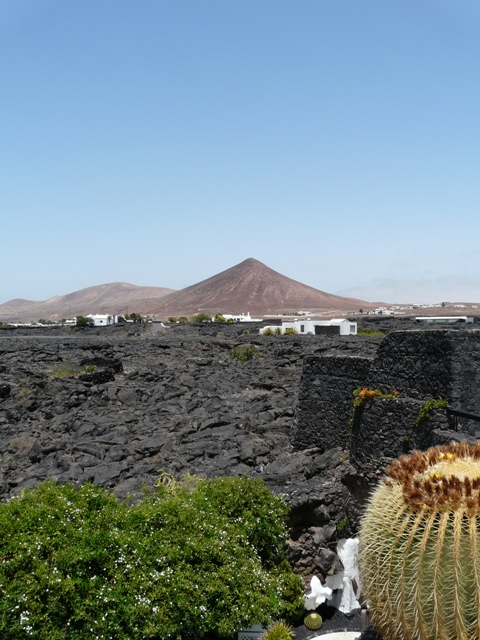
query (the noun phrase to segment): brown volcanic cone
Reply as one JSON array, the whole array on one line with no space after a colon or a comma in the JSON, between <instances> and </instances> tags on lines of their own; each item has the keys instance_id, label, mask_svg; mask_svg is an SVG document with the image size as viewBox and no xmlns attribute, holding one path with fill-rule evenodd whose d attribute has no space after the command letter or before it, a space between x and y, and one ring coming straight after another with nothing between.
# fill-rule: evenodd
<instances>
[{"instance_id":1,"label":"brown volcanic cone","mask_svg":"<svg viewBox=\"0 0 480 640\"><path fill-rule=\"evenodd\" d=\"M217 312L238 314L249 312L253 314L284 313L301 310L347 310L358 309L359 304L369 304L359 300L332 295L303 284L282 275L255 259L249 258L239 264L205 280L176 292L169 294L160 300L144 300L138 307L141 312L154 314L161 318L171 315L177 316L182 315L190 316L199 312L212 314Z\"/></svg>"},{"instance_id":2,"label":"brown volcanic cone","mask_svg":"<svg viewBox=\"0 0 480 640\"><path fill-rule=\"evenodd\" d=\"M156 300L175 290L160 287L138 286L126 283L110 283L90 287L62 296L57 296L45 301L31 301L20 299L12 300L0 305L0 320L4 321L19 322L36 321L41 318L56 320L81 315L100 313L114 314L119 313L136 312L136 301L146 299Z\"/></svg>"}]
</instances>

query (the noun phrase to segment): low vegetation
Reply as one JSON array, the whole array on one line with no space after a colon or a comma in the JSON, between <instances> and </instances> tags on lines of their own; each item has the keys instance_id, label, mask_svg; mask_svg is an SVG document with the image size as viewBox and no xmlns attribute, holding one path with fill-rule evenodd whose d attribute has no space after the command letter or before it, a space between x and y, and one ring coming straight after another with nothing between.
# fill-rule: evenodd
<instances>
[{"instance_id":1,"label":"low vegetation","mask_svg":"<svg viewBox=\"0 0 480 640\"><path fill-rule=\"evenodd\" d=\"M376 329L358 329L357 331L357 335L373 336L382 337L386 335L386 333L380 330Z\"/></svg>"},{"instance_id":2,"label":"low vegetation","mask_svg":"<svg viewBox=\"0 0 480 640\"><path fill-rule=\"evenodd\" d=\"M83 367L76 366L69 358L65 358L62 365L57 365L52 371L52 377L57 378L77 378L81 375L94 373L98 370L96 365L87 365Z\"/></svg>"},{"instance_id":3,"label":"low vegetation","mask_svg":"<svg viewBox=\"0 0 480 640\"><path fill-rule=\"evenodd\" d=\"M169 479L134 505L119 502L110 492L89 484L82 487L48 481L14 499L0 505L0 636L5 640L33 637L42 640L84 640L113 638L117 640L209 638L233 638L238 630L253 623L265 625L278 618L291 622L303 611L303 586L299 577L293 574L284 555L287 508L281 497L273 495L261 481L244 478L223 478L200 480L189 477L184 483Z\"/></svg>"},{"instance_id":4,"label":"low vegetation","mask_svg":"<svg viewBox=\"0 0 480 640\"><path fill-rule=\"evenodd\" d=\"M237 360L242 362L251 360L259 355L259 349L254 345L248 344L250 345L242 345L234 348L230 351L229 356L232 359Z\"/></svg>"},{"instance_id":5,"label":"low vegetation","mask_svg":"<svg viewBox=\"0 0 480 640\"><path fill-rule=\"evenodd\" d=\"M76 321L76 326L79 327L93 327L94 325L94 321L92 318L88 318L83 316L77 316Z\"/></svg>"},{"instance_id":6,"label":"low vegetation","mask_svg":"<svg viewBox=\"0 0 480 640\"><path fill-rule=\"evenodd\" d=\"M206 314L201 313L194 315L192 318L192 322L196 323L211 322L211 317Z\"/></svg>"}]
</instances>

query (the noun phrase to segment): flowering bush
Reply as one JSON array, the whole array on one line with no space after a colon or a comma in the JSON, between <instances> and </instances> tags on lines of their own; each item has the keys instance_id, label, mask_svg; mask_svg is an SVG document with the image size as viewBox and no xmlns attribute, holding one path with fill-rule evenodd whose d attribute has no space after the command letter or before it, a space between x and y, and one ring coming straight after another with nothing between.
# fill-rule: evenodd
<instances>
[{"instance_id":1,"label":"flowering bush","mask_svg":"<svg viewBox=\"0 0 480 640\"><path fill-rule=\"evenodd\" d=\"M275 496L259 481L235 478L221 478L165 487L161 485L132 507L120 502L110 493L95 486L56 485L49 481L0 506L0 637L4 640L34 637L43 640L111 639L118 640L185 638L193 636L230 637L242 627L252 623L266 624L279 616L291 620L303 610L303 589L299 578L292 573L283 555L287 509L281 498Z\"/></svg>"}]
</instances>

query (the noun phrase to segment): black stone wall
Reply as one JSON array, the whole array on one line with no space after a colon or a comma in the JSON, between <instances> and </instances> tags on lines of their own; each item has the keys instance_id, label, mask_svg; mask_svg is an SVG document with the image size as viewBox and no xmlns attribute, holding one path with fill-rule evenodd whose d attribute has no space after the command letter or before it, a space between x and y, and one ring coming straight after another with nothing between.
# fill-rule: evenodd
<instances>
[{"instance_id":1,"label":"black stone wall","mask_svg":"<svg viewBox=\"0 0 480 640\"><path fill-rule=\"evenodd\" d=\"M371 364L371 359L358 357L331 357L305 356L303 364L303 371L294 429L292 435L292 444L295 450L300 450L317 447L323 452L337 446L345 447L349 437L349 422L352 416L353 391L360 386L364 386Z\"/></svg>"},{"instance_id":2,"label":"black stone wall","mask_svg":"<svg viewBox=\"0 0 480 640\"><path fill-rule=\"evenodd\" d=\"M433 445L467 437L476 437L480 423L460 418L455 422L442 410L435 411L433 417L414 428L414 424L425 401L440 398L447 400L452 407L471 413L480 414L480 331L465 331L437 330L433 331L404 331L392 332L383 339L374 358L309 356L305 358L294 427L291 438L292 446L298 450L317 447L324 451L336 446L351 449L352 461L369 476L384 469L385 465L407 450L417 448L423 449ZM389 400L376 398L366 403L352 427L350 423L353 412L353 390L363 387L378 389L387 394L397 391L400 398Z\"/></svg>"}]
</instances>

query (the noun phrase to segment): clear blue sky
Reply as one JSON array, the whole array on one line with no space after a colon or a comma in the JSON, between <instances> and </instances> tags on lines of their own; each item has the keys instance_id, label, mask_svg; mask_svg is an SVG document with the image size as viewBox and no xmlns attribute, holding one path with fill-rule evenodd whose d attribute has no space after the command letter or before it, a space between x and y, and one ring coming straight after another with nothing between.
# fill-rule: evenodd
<instances>
[{"instance_id":1,"label":"clear blue sky","mask_svg":"<svg viewBox=\"0 0 480 640\"><path fill-rule=\"evenodd\" d=\"M16 297L40 300L97 284L118 281L180 289L217 273L252 256L288 276L328 292L390 302L480 301L480 1L469 0L0 0L0 303Z\"/></svg>"}]
</instances>

